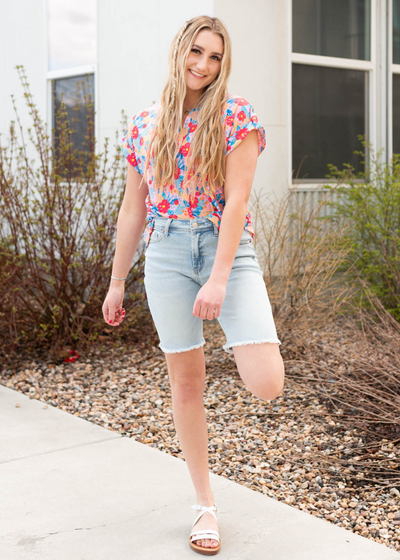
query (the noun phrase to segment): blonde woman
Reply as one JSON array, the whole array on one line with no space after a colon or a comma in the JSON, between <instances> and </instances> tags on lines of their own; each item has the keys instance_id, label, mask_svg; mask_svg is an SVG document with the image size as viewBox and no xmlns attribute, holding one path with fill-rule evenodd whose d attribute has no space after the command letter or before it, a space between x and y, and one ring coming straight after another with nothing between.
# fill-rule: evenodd
<instances>
[{"instance_id":1,"label":"blonde woman","mask_svg":"<svg viewBox=\"0 0 400 560\"><path fill-rule=\"evenodd\" d=\"M124 283L142 234L145 242L145 286L149 307L166 359L171 386L174 424L196 493L196 515L189 538L190 548L204 555L216 554L221 546L214 499L209 477L207 424L203 399L205 372L203 321L217 318L226 336L224 350L234 356L240 376L249 390L262 400L273 400L284 390L284 370L277 334L265 285L253 244L254 232L247 206L258 157L265 147L265 132L247 99L227 93L227 84L231 69L231 42L226 28L219 18L200 16L185 22L174 38L169 53L169 72L160 100L134 116L119 145L128 161L126 190L118 218L116 248L109 292L103 305L104 321L114 326L121 324L125 312L123 308Z\"/></svg>"}]
</instances>

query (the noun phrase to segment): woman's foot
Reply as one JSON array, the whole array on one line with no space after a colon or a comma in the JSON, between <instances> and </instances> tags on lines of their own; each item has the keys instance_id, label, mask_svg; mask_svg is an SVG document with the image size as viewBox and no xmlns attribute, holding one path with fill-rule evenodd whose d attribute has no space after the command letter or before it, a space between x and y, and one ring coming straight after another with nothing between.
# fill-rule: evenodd
<instances>
[{"instance_id":1,"label":"woman's foot","mask_svg":"<svg viewBox=\"0 0 400 560\"><path fill-rule=\"evenodd\" d=\"M205 529L219 530L217 521L210 512L205 512L193 527L192 530L207 530ZM199 539L192 541L199 546L208 547L214 548L218 546L218 541L213 539ZM214 503L210 503L199 501L197 503L208 507L214 505ZM200 510L195 511L196 517L200 511ZM217 515L217 512L213 512Z\"/></svg>"}]
</instances>

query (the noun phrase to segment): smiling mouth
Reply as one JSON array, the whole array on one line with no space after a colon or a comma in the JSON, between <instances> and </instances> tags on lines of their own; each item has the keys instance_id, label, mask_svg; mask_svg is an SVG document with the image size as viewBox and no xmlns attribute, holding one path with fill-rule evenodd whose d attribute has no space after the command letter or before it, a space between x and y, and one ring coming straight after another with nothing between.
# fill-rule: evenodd
<instances>
[{"instance_id":1,"label":"smiling mouth","mask_svg":"<svg viewBox=\"0 0 400 560\"><path fill-rule=\"evenodd\" d=\"M198 78L202 78L206 76L203 75L198 75L194 73L190 68L189 71L192 75L193 75Z\"/></svg>"}]
</instances>

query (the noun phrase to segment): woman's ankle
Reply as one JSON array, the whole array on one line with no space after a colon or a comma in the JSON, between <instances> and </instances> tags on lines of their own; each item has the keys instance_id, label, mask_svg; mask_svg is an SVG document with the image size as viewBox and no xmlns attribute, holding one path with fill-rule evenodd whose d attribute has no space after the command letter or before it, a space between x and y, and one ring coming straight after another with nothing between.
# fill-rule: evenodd
<instances>
[{"instance_id":1,"label":"woman's ankle","mask_svg":"<svg viewBox=\"0 0 400 560\"><path fill-rule=\"evenodd\" d=\"M208 507L214 505L214 498L213 494L196 494L197 504L203 505Z\"/></svg>"}]
</instances>

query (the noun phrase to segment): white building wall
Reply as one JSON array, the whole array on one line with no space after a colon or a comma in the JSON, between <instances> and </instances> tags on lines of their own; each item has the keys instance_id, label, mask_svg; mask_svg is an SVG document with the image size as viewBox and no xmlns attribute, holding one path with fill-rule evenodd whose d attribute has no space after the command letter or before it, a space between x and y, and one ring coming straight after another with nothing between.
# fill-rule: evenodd
<instances>
[{"instance_id":1,"label":"white building wall","mask_svg":"<svg viewBox=\"0 0 400 560\"><path fill-rule=\"evenodd\" d=\"M25 134L25 142L28 146L28 155L33 158L36 153L31 147L27 134L27 127L33 128L33 124L24 96L24 92L18 72L15 68L16 65L23 65L33 100L39 111L41 118L45 121L46 111L46 74L47 70L45 57L46 47L44 8L44 0L0 0L0 47L1 51L0 62L0 129L2 146L8 144L10 120L16 121L16 116L10 95L14 95L17 109Z\"/></svg>"},{"instance_id":2,"label":"white building wall","mask_svg":"<svg viewBox=\"0 0 400 560\"><path fill-rule=\"evenodd\" d=\"M99 113L98 130L99 146L103 144L104 137L108 136L112 146L115 136L115 130L120 129L121 109L125 111L128 119L160 98L168 70L168 50L173 38L180 27L187 20L201 14L213 16L213 0L203 0L199 12L199 3L194 0L156 0L121 2L111 2L107 0L98 0L98 96L96 109Z\"/></svg>"},{"instance_id":3,"label":"white building wall","mask_svg":"<svg viewBox=\"0 0 400 560\"><path fill-rule=\"evenodd\" d=\"M230 93L240 95L249 101L254 107L260 122L266 130L266 148L259 158L253 185L253 191L279 194L287 192L290 179L288 172L289 145L288 138L290 90L289 77L290 62L288 16L288 2L284 0L252 0L245 4L240 0L214 0L214 15L222 20L227 27L232 42L233 62L229 87Z\"/></svg>"}]
</instances>

